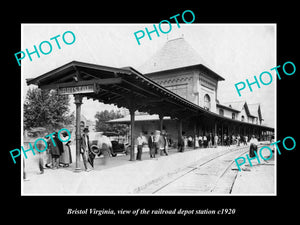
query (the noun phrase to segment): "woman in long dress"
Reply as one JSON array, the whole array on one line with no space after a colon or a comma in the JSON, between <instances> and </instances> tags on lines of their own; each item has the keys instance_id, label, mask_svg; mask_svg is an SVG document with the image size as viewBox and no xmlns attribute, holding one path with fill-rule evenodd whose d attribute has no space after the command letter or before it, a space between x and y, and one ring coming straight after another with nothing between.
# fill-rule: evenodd
<instances>
[{"instance_id":1,"label":"woman in long dress","mask_svg":"<svg viewBox=\"0 0 300 225\"><path fill-rule=\"evenodd\" d=\"M63 151L60 157L60 163L63 164L63 167L70 167L68 166L72 163L71 150L69 145L71 141L65 142L65 141L69 139L69 137L67 133L68 132L64 132L60 135L62 135L62 137L60 137L63 143Z\"/></svg>"}]
</instances>

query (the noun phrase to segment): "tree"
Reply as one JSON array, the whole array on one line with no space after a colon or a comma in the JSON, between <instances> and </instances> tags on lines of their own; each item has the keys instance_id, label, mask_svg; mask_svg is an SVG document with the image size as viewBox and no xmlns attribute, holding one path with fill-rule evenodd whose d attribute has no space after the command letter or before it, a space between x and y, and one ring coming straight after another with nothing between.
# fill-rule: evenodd
<instances>
[{"instance_id":1,"label":"tree","mask_svg":"<svg viewBox=\"0 0 300 225\"><path fill-rule=\"evenodd\" d=\"M115 124L105 123L108 121L114 119L122 118L124 116L119 112L121 111L117 111L111 110L112 111L105 110L104 111L98 112L97 112L95 116L96 120L96 131L109 132L113 132L121 134L121 135L125 135L128 129L127 125L123 124Z\"/></svg>"},{"instance_id":2,"label":"tree","mask_svg":"<svg viewBox=\"0 0 300 225\"><path fill-rule=\"evenodd\" d=\"M72 123L73 118L74 120L74 115L69 115L69 99L68 95L59 95L56 91L52 90L43 90L36 88L30 88L27 93L25 102L24 103L24 128L27 129L34 127L44 127L48 129L56 129L64 125Z\"/></svg>"}]
</instances>

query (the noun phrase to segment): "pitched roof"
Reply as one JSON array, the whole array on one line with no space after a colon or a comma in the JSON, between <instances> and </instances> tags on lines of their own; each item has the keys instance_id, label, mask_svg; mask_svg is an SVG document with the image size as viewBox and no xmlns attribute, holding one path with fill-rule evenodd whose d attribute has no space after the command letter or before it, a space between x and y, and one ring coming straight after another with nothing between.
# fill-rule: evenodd
<instances>
[{"instance_id":1,"label":"pitched roof","mask_svg":"<svg viewBox=\"0 0 300 225\"><path fill-rule=\"evenodd\" d=\"M240 112L240 110L238 110L229 106L230 105L226 105L222 103L217 103L217 106L220 108L226 109L233 112Z\"/></svg>"},{"instance_id":2,"label":"pitched roof","mask_svg":"<svg viewBox=\"0 0 300 225\"><path fill-rule=\"evenodd\" d=\"M190 44L181 37L181 38L174 39L167 41L163 47L154 54L151 58L138 68L138 70L145 74L153 73L163 71L169 70L186 67L190 66L201 65L206 72L210 73L214 76L219 80L225 80L223 78L208 68L206 63L200 55L192 48Z\"/></svg>"},{"instance_id":3,"label":"pitched roof","mask_svg":"<svg viewBox=\"0 0 300 225\"><path fill-rule=\"evenodd\" d=\"M261 118L261 115L259 115L260 105L259 103L248 104L247 102L243 101L237 101L235 102L230 102L219 104L220 105L226 106L231 108L240 112L244 106L248 116L257 117L257 118Z\"/></svg>"},{"instance_id":4,"label":"pitched roof","mask_svg":"<svg viewBox=\"0 0 300 225\"><path fill-rule=\"evenodd\" d=\"M224 105L236 110L240 112L242 109L245 103L245 101L238 101L234 102L230 102L222 103L222 105Z\"/></svg>"},{"instance_id":5,"label":"pitched roof","mask_svg":"<svg viewBox=\"0 0 300 225\"><path fill-rule=\"evenodd\" d=\"M260 105L259 103L256 103L252 104L248 104L248 108L250 112L250 114L254 116L259 118L259 109Z\"/></svg>"}]
</instances>

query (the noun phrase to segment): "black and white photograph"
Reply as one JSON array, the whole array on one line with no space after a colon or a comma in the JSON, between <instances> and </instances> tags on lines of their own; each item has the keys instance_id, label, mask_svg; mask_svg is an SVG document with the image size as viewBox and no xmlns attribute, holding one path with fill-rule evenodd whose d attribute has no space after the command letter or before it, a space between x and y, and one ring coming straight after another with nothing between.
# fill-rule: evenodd
<instances>
[{"instance_id":1,"label":"black and white photograph","mask_svg":"<svg viewBox=\"0 0 300 225\"><path fill-rule=\"evenodd\" d=\"M186 19L154 24L147 23L133 24L21 24L21 51L16 55L16 65L21 64L22 86L22 151L11 153L13 160L21 156L21 195L28 196L70 195L75 196L229 196L276 196L276 158L278 154L276 147L276 94L277 70L284 77L281 67L288 76L296 69L292 61L283 62L279 69L276 58L277 27L275 23L248 24L238 23L206 24L192 23L187 10ZM286 140L289 149L293 140Z\"/></svg>"},{"instance_id":2,"label":"black and white photograph","mask_svg":"<svg viewBox=\"0 0 300 225\"><path fill-rule=\"evenodd\" d=\"M297 215L297 206L292 205L298 194L297 166L299 158L296 144L298 131L297 40L296 5L288 2L266 4L251 2L196 2L193 7L185 2L161 2L157 4L153 2L114 2L112 7L106 2L73 2L45 3L8 6L3 7L2 56L2 150L2 169L3 220L14 222L17 218L23 223L88 223L131 224L139 220L143 223L173 223L190 223L214 223L216 218L223 224L229 222L271 223L283 219L293 220Z\"/></svg>"}]
</instances>

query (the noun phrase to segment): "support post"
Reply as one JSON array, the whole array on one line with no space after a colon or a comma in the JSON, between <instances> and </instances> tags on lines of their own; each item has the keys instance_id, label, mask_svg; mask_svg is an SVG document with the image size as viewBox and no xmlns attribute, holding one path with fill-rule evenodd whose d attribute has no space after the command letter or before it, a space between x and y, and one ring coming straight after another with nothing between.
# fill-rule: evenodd
<instances>
[{"instance_id":1,"label":"support post","mask_svg":"<svg viewBox=\"0 0 300 225\"><path fill-rule=\"evenodd\" d=\"M163 127L163 116L164 118L163 114L159 114L159 125L160 127L159 128L161 133L162 133Z\"/></svg>"},{"instance_id":2,"label":"support post","mask_svg":"<svg viewBox=\"0 0 300 225\"><path fill-rule=\"evenodd\" d=\"M178 119L178 144L181 140L182 138L182 119L180 119L182 118Z\"/></svg>"},{"instance_id":3,"label":"support post","mask_svg":"<svg viewBox=\"0 0 300 225\"><path fill-rule=\"evenodd\" d=\"M224 141L223 143L224 139L224 133L223 128L224 130L223 124L222 122L222 126L220 127L222 127L221 136L221 144L223 147L224 143Z\"/></svg>"},{"instance_id":4,"label":"support post","mask_svg":"<svg viewBox=\"0 0 300 225\"><path fill-rule=\"evenodd\" d=\"M214 136L218 134L217 127L217 122L215 121L214 134L213 133Z\"/></svg>"},{"instance_id":5,"label":"support post","mask_svg":"<svg viewBox=\"0 0 300 225\"><path fill-rule=\"evenodd\" d=\"M193 146L195 150L196 148L196 142L197 128L197 120L195 118L196 123L195 121L194 125L193 129L194 128L193 130L194 134L194 139Z\"/></svg>"},{"instance_id":6,"label":"support post","mask_svg":"<svg viewBox=\"0 0 300 225\"><path fill-rule=\"evenodd\" d=\"M259 132L259 140L263 139L262 138L262 132L260 127L258 128Z\"/></svg>"},{"instance_id":7,"label":"support post","mask_svg":"<svg viewBox=\"0 0 300 225\"><path fill-rule=\"evenodd\" d=\"M131 127L131 142L130 157L130 161L134 161L135 159L134 154L135 156L134 151L134 131L135 127L134 129L135 119L135 110L132 106L129 110L130 111Z\"/></svg>"},{"instance_id":8,"label":"support post","mask_svg":"<svg viewBox=\"0 0 300 225\"><path fill-rule=\"evenodd\" d=\"M81 112L82 96L79 94L75 94L74 96L75 100L76 110L76 165L75 172L79 172L81 171L80 164L80 154L81 142L80 144L81 138L81 130L80 126L81 116Z\"/></svg>"}]
</instances>

